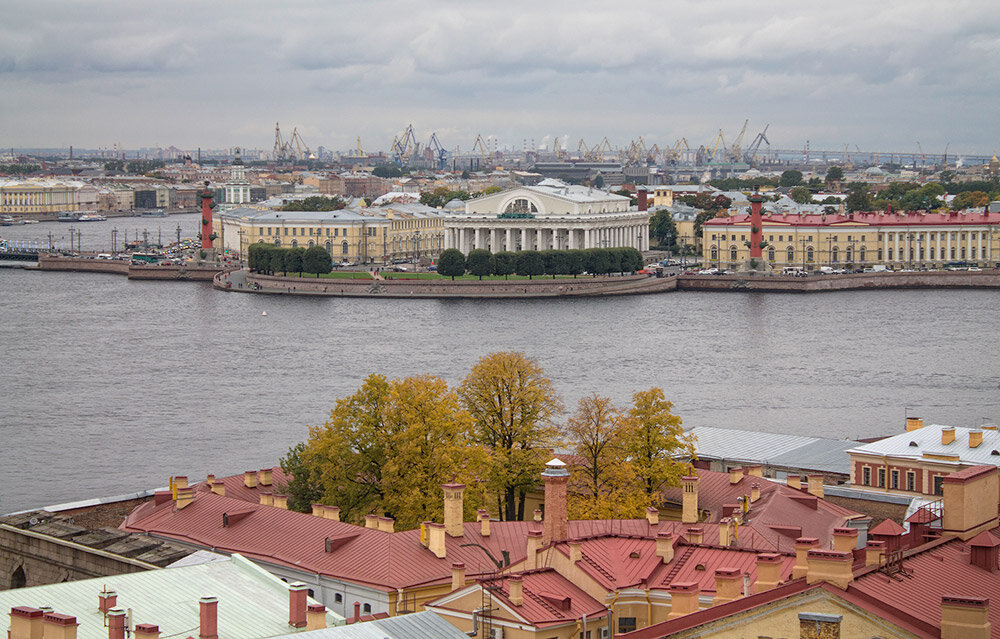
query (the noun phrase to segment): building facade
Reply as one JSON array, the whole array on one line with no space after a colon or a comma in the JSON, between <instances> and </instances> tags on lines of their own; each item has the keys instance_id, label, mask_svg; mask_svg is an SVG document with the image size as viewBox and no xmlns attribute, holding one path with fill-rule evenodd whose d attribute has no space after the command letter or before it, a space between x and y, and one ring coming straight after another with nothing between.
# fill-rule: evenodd
<instances>
[{"instance_id":1,"label":"building facade","mask_svg":"<svg viewBox=\"0 0 1000 639\"><path fill-rule=\"evenodd\" d=\"M816 215L765 215L762 220L765 261L773 267L798 267L810 271L822 266L837 268L859 268L879 264L895 269L940 268L951 262L965 262L971 265L991 267L1000 262L1000 214L977 211L958 211L946 213L867 213ZM740 214L706 221L702 227L702 257L705 264L721 268L736 268L750 259L751 224L748 215Z\"/></svg>"},{"instance_id":2,"label":"building facade","mask_svg":"<svg viewBox=\"0 0 1000 639\"><path fill-rule=\"evenodd\" d=\"M545 180L535 186L521 187L467 201L464 214L452 215L446 218L444 248L455 248L465 253L475 249L487 249L494 253L504 251L630 247L643 251L649 248L649 212L631 210L629 198L590 188L570 185L554 180Z\"/></svg>"},{"instance_id":3,"label":"building facade","mask_svg":"<svg viewBox=\"0 0 1000 639\"><path fill-rule=\"evenodd\" d=\"M0 213L7 214L30 213L52 213L80 210L79 199L79 192L83 184L76 182L67 182L39 179L0 181Z\"/></svg>"}]
</instances>

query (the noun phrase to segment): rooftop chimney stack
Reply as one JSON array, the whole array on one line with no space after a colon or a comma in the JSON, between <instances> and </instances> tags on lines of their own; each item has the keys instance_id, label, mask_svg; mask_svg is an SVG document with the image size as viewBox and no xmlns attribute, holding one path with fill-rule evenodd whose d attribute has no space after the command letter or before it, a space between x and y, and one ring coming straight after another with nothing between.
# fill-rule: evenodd
<instances>
[{"instance_id":1,"label":"rooftop chimney stack","mask_svg":"<svg viewBox=\"0 0 1000 639\"><path fill-rule=\"evenodd\" d=\"M698 505L698 478L695 476L687 476L682 478L683 501L682 504L682 523L697 523L699 520Z\"/></svg>"},{"instance_id":2,"label":"rooftop chimney stack","mask_svg":"<svg viewBox=\"0 0 1000 639\"><path fill-rule=\"evenodd\" d=\"M668 588L671 598L671 609L668 616L668 620L695 612L699 610L699 597L700 591L698 582L675 582L670 584Z\"/></svg>"},{"instance_id":3,"label":"rooftop chimney stack","mask_svg":"<svg viewBox=\"0 0 1000 639\"><path fill-rule=\"evenodd\" d=\"M526 548L526 553L525 570L534 570L537 566L537 555L538 551L542 545L542 531L532 530L527 533Z\"/></svg>"},{"instance_id":4,"label":"rooftop chimney stack","mask_svg":"<svg viewBox=\"0 0 1000 639\"><path fill-rule=\"evenodd\" d=\"M715 569L716 595L713 600L713 605L724 603L737 599L741 596L740 589L742 582L742 574L738 569L726 567Z\"/></svg>"},{"instance_id":5,"label":"rooftop chimney stack","mask_svg":"<svg viewBox=\"0 0 1000 639\"><path fill-rule=\"evenodd\" d=\"M578 539L571 539L569 542L569 558L572 563L582 560L582 542Z\"/></svg>"},{"instance_id":6,"label":"rooftop chimney stack","mask_svg":"<svg viewBox=\"0 0 1000 639\"><path fill-rule=\"evenodd\" d=\"M444 528L447 535L452 537L460 538L464 536L464 492L466 485L453 482L442 486L444 494Z\"/></svg>"},{"instance_id":7,"label":"rooftop chimney stack","mask_svg":"<svg viewBox=\"0 0 1000 639\"><path fill-rule=\"evenodd\" d=\"M479 509L477 512L477 517L480 524L480 533L482 537L490 537L490 517L488 511L484 509Z\"/></svg>"},{"instance_id":8,"label":"rooftop chimney stack","mask_svg":"<svg viewBox=\"0 0 1000 639\"><path fill-rule=\"evenodd\" d=\"M981 428L976 428L969 431L969 448L976 448L982 444L983 440L983 432Z\"/></svg>"},{"instance_id":9,"label":"rooftop chimney stack","mask_svg":"<svg viewBox=\"0 0 1000 639\"><path fill-rule=\"evenodd\" d=\"M277 508L288 510L287 502L288 496L284 494L273 494L272 499L272 505Z\"/></svg>"},{"instance_id":10,"label":"rooftop chimney stack","mask_svg":"<svg viewBox=\"0 0 1000 639\"><path fill-rule=\"evenodd\" d=\"M948 445L955 441L955 427L943 427L941 431L941 445Z\"/></svg>"},{"instance_id":11,"label":"rooftop chimney stack","mask_svg":"<svg viewBox=\"0 0 1000 639\"><path fill-rule=\"evenodd\" d=\"M250 488L256 488L258 484L257 472L253 471L244 471L244 483L245 487Z\"/></svg>"},{"instance_id":12,"label":"rooftop chimney stack","mask_svg":"<svg viewBox=\"0 0 1000 639\"><path fill-rule=\"evenodd\" d=\"M674 556L674 541L672 532L661 531L657 534L656 541L656 555L661 558L664 564L670 563Z\"/></svg>"},{"instance_id":13,"label":"rooftop chimney stack","mask_svg":"<svg viewBox=\"0 0 1000 639\"><path fill-rule=\"evenodd\" d=\"M989 599L981 597L963 597L942 595L941 607L942 611L941 620L941 639L988 639L991 635L991 625L988 618L989 606Z\"/></svg>"},{"instance_id":14,"label":"rooftop chimney stack","mask_svg":"<svg viewBox=\"0 0 1000 639\"><path fill-rule=\"evenodd\" d=\"M702 544L704 539L704 529L700 526L687 527L685 534L688 541L693 544Z\"/></svg>"},{"instance_id":15,"label":"rooftop chimney stack","mask_svg":"<svg viewBox=\"0 0 1000 639\"><path fill-rule=\"evenodd\" d=\"M259 501L260 505L273 506L274 502L272 493L267 491L260 491L259 494Z\"/></svg>"},{"instance_id":16,"label":"rooftop chimney stack","mask_svg":"<svg viewBox=\"0 0 1000 639\"><path fill-rule=\"evenodd\" d=\"M729 472L729 476L730 484L733 485L739 483L743 478L743 468L731 468Z\"/></svg>"},{"instance_id":17,"label":"rooftop chimney stack","mask_svg":"<svg viewBox=\"0 0 1000 639\"><path fill-rule=\"evenodd\" d=\"M801 537L795 540L794 546L796 553L796 559L792 574L792 579L797 579L806 576L808 571L807 554L810 550L819 547L819 540L815 538Z\"/></svg>"},{"instance_id":18,"label":"rooftop chimney stack","mask_svg":"<svg viewBox=\"0 0 1000 639\"><path fill-rule=\"evenodd\" d=\"M108 639L125 639L126 611L118 608L113 608L107 612Z\"/></svg>"},{"instance_id":19,"label":"rooftop chimney stack","mask_svg":"<svg viewBox=\"0 0 1000 639\"><path fill-rule=\"evenodd\" d=\"M916 417L906 417L906 431L909 432L919 429L923 427L923 422L922 418Z\"/></svg>"},{"instance_id":20,"label":"rooftop chimney stack","mask_svg":"<svg viewBox=\"0 0 1000 639\"><path fill-rule=\"evenodd\" d=\"M76 639L79 624L74 616L51 612L46 612L42 618L42 639Z\"/></svg>"},{"instance_id":21,"label":"rooftop chimney stack","mask_svg":"<svg viewBox=\"0 0 1000 639\"><path fill-rule=\"evenodd\" d=\"M787 486L796 490L801 490L801 475L788 475L786 479L786 484Z\"/></svg>"},{"instance_id":22,"label":"rooftop chimney stack","mask_svg":"<svg viewBox=\"0 0 1000 639\"><path fill-rule=\"evenodd\" d=\"M842 552L851 552L857 548L857 542L859 533L858 529L852 528L842 528L838 527L833 529L833 542L834 550Z\"/></svg>"},{"instance_id":23,"label":"rooftop chimney stack","mask_svg":"<svg viewBox=\"0 0 1000 639\"><path fill-rule=\"evenodd\" d=\"M226 488L224 482L220 480L213 480L210 485L211 492L220 496L226 496Z\"/></svg>"},{"instance_id":24,"label":"rooftop chimney stack","mask_svg":"<svg viewBox=\"0 0 1000 639\"><path fill-rule=\"evenodd\" d=\"M446 533L444 525L436 522L426 522L425 527L427 535L428 547L435 556L439 558L445 558L446 554Z\"/></svg>"},{"instance_id":25,"label":"rooftop chimney stack","mask_svg":"<svg viewBox=\"0 0 1000 639\"><path fill-rule=\"evenodd\" d=\"M134 630L134 635L135 639L159 639L160 631L159 627L156 624L136 624Z\"/></svg>"},{"instance_id":26,"label":"rooftop chimney stack","mask_svg":"<svg viewBox=\"0 0 1000 639\"><path fill-rule=\"evenodd\" d=\"M365 529L373 529L377 530L379 526L378 525L378 520L379 516L375 514L365 514Z\"/></svg>"},{"instance_id":27,"label":"rooftop chimney stack","mask_svg":"<svg viewBox=\"0 0 1000 639\"><path fill-rule=\"evenodd\" d=\"M762 553L757 555L756 563L757 571L757 579L753 585L752 590L754 594L770 590L781 584L781 567L783 562L782 555L775 553Z\"/></svg>"},{"instance_id":28,"label":"rooftop chimney stack","mask_svg":"<svg viewBox=\"0 0 1000 639\"><path fill-rule=\"evenodd\" d=\"M177 490L177 500L175 504L177 510L183 509L192 503L195 497L195 493L193 487L179 487Z\"/></svg>"},{"instance_id":29,"label":"rooftop chimney stack","mask_svg":"<svg viewBox=\"0 0 1000 639\"><path fill-rule=\"evenodd\" d=\"M643 212L648 210L648 195L646 190L641 188L637 190L638 207L638 211Z\"/></svg>"},{"instance_id":30,"label":"rooftop chimney stack","mask_svg":"<svg viewBox=\"0 0 1000 639\"><path fill-rule=\"evenodd\" d=\"M8 635L9 639L42 639L42 621L43 613L41 610L25 606L12 607L9 614L10 618L10 623Z\"/></svg>"},{"instance_id":31,"label":"rooftop chimney stack","mask_svg":"<svg viewBox=\"0 0 1000 639\"><path fill-rule=\"evenodd\" d=\"M336 521L340 521L340 508L337 506L325 506L323 512L323 516L328 519Z\"/></svg>"},{"instance_id":32,"label":"rooftop chimney stack","mask_svg":"<svg viewBox=\"0 0 1000 639\"><path fill-rule=\"evenodd\" d=\"M756 502L760 497L760 485L756 483L751 486L750 502Z\"/></svg>"},{"instance_id":33,"label":"rooftop chimney stack","mask_svg":"<svg viewBox=\"0 0 1000 639\"><path fill-rule=\"evenodd\" d=\"M452 563L452 591L456 591L465 586L465 567L464 563Z\"/></svg>"},{"instance_id":34,"label":"rooftop chimney stack","mask_svg":"<svg viewBox=\"0 0 1000 639\"><path fill-rule=\"evenodd\" d=\"M304 628L307 624L307 605L308 587L302 583L294 583L289 585L289 625L295 628Z\"/></svg>"},{"instance_id":35,"label":"rooftop chimney stack","mask_svg":"<svg viewBox=\"0 0 1000 639\"><path fill-rule=\"evenodd\" d=\"M113 608L115 608L117 604L117 595L115 591L103 591L99 593L99 611L106 614Z\"/></svg>"},{"instance_id":36,"label":"rooftop chimney stack","mask_svg":"<svg viewBox=\"0 0 1000 639\"><path fill-rule=\"evenodd\" d=\"M659 524L659 510L654 507L648 507L646 510L646 517L647 521L650 526L654 526Z\"/></svg>"},{"instance_id":37,"label":"rooftop chimney stack","mask_svg":"<svg viewBox=\"0 0 1000 639\"><path fill-rule=\"evenodd\" d=\"M842 552L826 550L812 549L807 551L807 568L806 579L808 584L824 581L845 590L853 580L853 554L849 552Z\"/></svg>"},{"instance_id":38,"label":"rooftop chimney stack","mask_svg":"<svg viewBox=\"0 0 1000 639\"><path fill-rule=\"evenodd\" d=\"M266 468L258 470L258 481L260 485L265 486L271 486L273 481L273 468Z\"/></svg>"},{"instance_id":39,"label":"rooftop chimney stack","mask_svg":"<svg viewBox=\"0 0 1000 639\"><path fill-rule=\"evenodd\" d=\"M543 545L555 541L561 541L567 538L568 515L567 510L567 488L569 473L566 469L566 464L557 458L553 459L546 463L546 469L542 474L545 485L545 515L543 533Z\"/></svg>"},{"instance_id":40,"label":"rooftop chimney stack","mask_svg":"<svg viewBox=\"0 0 1000 639\"><path fill-rule=\"evenodd\" d=\"M321 604L309 604L307 608L307 619L306 630L308 631L327 628L327 609Z\"/></svg>"},{"instance_id":41,"label":"rooftop chimney stack","mask_svg":"<svg viewBox=\"0 0 1000 639\"><path fill-rule=\"evenodd\" d=\"M820 499L824 498L824 483L823 485L824 476L820 474L812 474L807 476L808 478L808 487L807 491L812 495Z\"/></svg>"},{"instance_id":42,"label":"rooftop chimney stack","mask_svg":"<svg viewBox=\"0 0 1000 639\"><path fill-rule=\"evenodd\" d=\"M508 579L509 591L509 601L515 606L521 606L523 603L523 584L522 577L518 575L519 576L512 576Z\"/></svg>"},{"instance_id":43,"label":"rooftop chimney stack","mask_svg":"<svg viewBox=\"0 0 1000 639\"><path fill-rule=\"evenodd\" d=\"M203 597L199 600L200 614L200 628L199 639L218 639L218 599L215 597Z\"/></svg>"},{"instance_id":44,"label":"rooftop chimney stack","mask_svg":"<svg viewBox=\"0 0 1000 639\"><path fill-rule=\"evenodd\" d=\"M866 545L865 566L871 566L881 564L885 555L885 551L886 543L883 541L869 540Z\"/></svg>"},{"instance_id":45,"label":"rooftop chimney stack","mask_svg":"<svg viewBox=\"0 0 1000 639\"><path fill-rule=\"evenodd\" d=\"M394 532L394 519L387 517L379 517L378 520L378 529L382 531L391 533Z\"/></svg>"}]
</instances>

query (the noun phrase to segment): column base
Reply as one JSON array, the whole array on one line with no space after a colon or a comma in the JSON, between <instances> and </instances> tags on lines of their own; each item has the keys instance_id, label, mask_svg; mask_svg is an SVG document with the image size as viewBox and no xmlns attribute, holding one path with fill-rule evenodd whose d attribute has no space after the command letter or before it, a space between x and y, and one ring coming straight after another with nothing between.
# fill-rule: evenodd
<instances>
[{"instance_id":1,"label":"column base","mask_svg":"<svg viewBox=\"0 0 1000 639\"><path fill-rule=\"evenodd\" d=\"M763 258L751 258L741 263L737 271L741 273L765 273L773 271L773 266Z\"/></svg>"}]
</instances>

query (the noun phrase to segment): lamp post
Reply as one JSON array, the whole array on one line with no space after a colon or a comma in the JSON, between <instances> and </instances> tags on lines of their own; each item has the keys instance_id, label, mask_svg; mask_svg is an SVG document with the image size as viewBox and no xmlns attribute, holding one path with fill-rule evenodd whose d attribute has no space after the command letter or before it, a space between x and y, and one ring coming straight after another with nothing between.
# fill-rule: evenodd
<instances>
[{"instance_id":1,"label":"lamp post","mask_svg":"<svg viewBox=\"0 0 1000 639\"><path fill-rule=\"evenodd\" d=\"M111 243L112 252L116 257L118 253L118 247L117 240L118 230L116 226L111 230Z\"/></svg>"},{"instance_id":2,"label":"lamp post","mask_svg":"<svg viewBox=\"0 0 1000 639\"><path fill-rule=\"evenodd\" d=\"M418 229L415 233L414 258L414 266L417 266L419 263L420 241L420 232Z\"/></svg>"},{"instance_id":3,"label":"lamp post","mask_svg":"<svg viewBox=\"0 0 1000 639\"><path fill-rule=\"evenodd\" d=\"M177 246L179 251L180 248L181 240L181 228L179 224L178 224L176 228Z\"/></svg>"}]
</instances>

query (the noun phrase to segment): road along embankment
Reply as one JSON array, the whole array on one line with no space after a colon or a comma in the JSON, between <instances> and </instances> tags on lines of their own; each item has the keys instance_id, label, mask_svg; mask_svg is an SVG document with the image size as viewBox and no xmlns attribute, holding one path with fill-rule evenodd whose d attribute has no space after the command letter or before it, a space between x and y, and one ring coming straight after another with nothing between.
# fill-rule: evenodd
<instances>
[{"instance_id":1,"label":"road along embankment","mask_svg":"<svg viewBox=\"0 0 1000 639\"><path fill-rule=\"evenodd\" d=\"M985 271L884 272L879 273L845 274L802 277L775 275L761 275L753 276L745 274L719 275L682 275L677 278L677 291L748 291L801 293L852 290L867 290L913 288L1000 288L1000 270Z\"/></svg>"}]
</instances>

